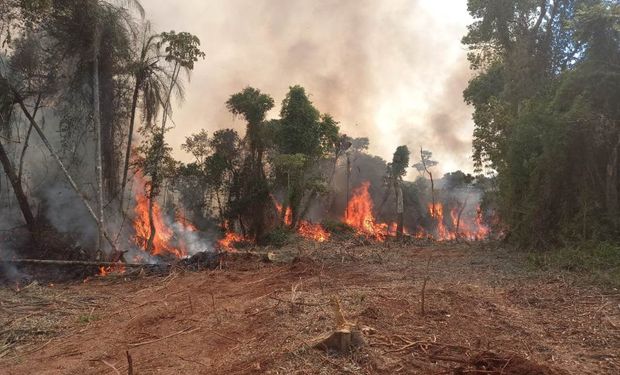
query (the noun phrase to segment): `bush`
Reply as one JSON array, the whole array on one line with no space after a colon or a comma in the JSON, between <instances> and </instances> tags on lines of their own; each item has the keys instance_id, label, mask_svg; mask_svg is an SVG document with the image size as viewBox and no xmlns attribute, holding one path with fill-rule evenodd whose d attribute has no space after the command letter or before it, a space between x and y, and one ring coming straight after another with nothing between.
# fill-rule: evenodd
<instances>
[{"instance_id":1,"label":"bush","mask_svg":"<svg viewBox=\"0 0 620 375\"><path fill-rule=\"evenodd\" d=\"M269 245L277 247L282 247L288 243L292 233L289 228L279 227L274 229L266 235L263 240L264 245Z\"/></svg>"},{"instance_id":2,"label":"bush","mask_svg":"<svg viewBox=\"0 0 620 375\"><path fill-rule=\"evenodd\" d=\"M584 277L588 281L602 284L606 286L616 287L620 287L620 245L606 242L598 243L592 243L590 242L574 246L566 247L545 252L532 253L529 257L529 263L534 267L538 269L564 271L578 274Z\"/></svg>"},{"instance_id":3,"label":"bush","mask_svg":"<svg viewBox=\"0 0 620 375\"><path fill-rule=\"evenodd\" d=\"M339 221L329 220L325 220L321 223L323 227L323 228L329 232L335 234L345 233L347 234L354 233L355 231L352 227L345 223Z\"/></svg>"}]
</instances>

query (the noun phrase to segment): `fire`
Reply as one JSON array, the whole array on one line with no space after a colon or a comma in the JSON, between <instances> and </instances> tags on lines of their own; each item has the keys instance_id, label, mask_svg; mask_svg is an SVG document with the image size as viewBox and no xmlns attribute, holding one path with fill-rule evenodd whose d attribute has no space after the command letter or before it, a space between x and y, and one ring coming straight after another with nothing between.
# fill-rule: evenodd
<instances>
[{"instance_id":1,"label":"fire","mask_svg":"<svg viewBox=\"0 0 620 375\"><path fill-rule=\"evenodd\" d=\"M102 266L99 267L99 276L106 276L112 274L123 274L126 272L126 268L124 264L125 263L119 262L117 264L106 267ZM83 281L85 282L88 280L86 279Z\"/></svg>"},{"instance_id":2,"label":"fire","mask_svg":"<svg viewBox=\"0 0 620 375\"><path fill-rule=\"evenodd\" d=\"M444 223L443 204L439 203L434 203L436 204L428 203L428 209L429 213L434 220L436 224L436 239L442 241L448 240L452 240L456 239L456 234L448 229Z\"/></svg>"},{"instance_id":3,"label":"fire","mask_svg":"<svg viewBox=\"0 0 620 375\"><path fill-rule=\"evenodd\" d=\"M343 221L348 225L354 228L359 233L371 236L380 241L384 240L388 233L388 225L384 223L377 223L372 212L373 208L373 202L368 190L370 183L365 181L361 186L357 188L353 191L353 195L349 201L347 207Z\"/></svg>"},{"instance_id":4,"label":"fire","mask_svg":"<svg viewBox=\"0 0 620 375\"><path fill-rule=\"evenodd\" d=\"M300 220L297 230L297 233L304 238L319 242L323 242L329 239L330 233L325 230L320 224L316 224L305 220ZM288 226L292 225L292 211L290 207L287 207L284 218L284 224ZM272 195L272 199L276 207L279 216L282 211L282 206Z\"/></svg>"},{"instance_id":5,"label":"fire","mask_svg":"<svg viewBox=\"0 0 620 375\"><path fill-rule=\"evenodd\" d=\"M175 217L176 223L180 225L184 231L198 231L198 230L195 225L194 225L182 214L180 210L176 210L175 215Z\"/></svg>"},{"instance_id":6,"label":"fire","mask_svg":"<svg viewBox=\"0 0 620 375\"><path fill-rule=\"evenodd\" d=\"M172 255L179 258L187 256L187 251L182 247L172 246L170 243L174 236L174 232L165 222L160 208L157 202L153 202L153 224L155 228L155 235L151 252L152 255ZM135 217L133 225L135 232L134 242L142 249L146 251L148 241L151 231L149 216L149 199L142 190L135 195L136 205L134 209ZM145 186L144 180L142 176L138 174L136 176L138 182L138 186ZM195 230L195 226L191 225L190 230ZM184 226L184 228L189 228L189 226ZM187 219L183 218L184 222Z\"/></svg>"},{"instance_id":7,"label":"fire","mask_svg":"<svg viewBox=\"0 0 620 375\"><path fill-rule=\"evenodd\" d=\"M284 224L287 225L291 225L292 223L292 211L290 207L287 207L286 212L284 218ZM276 199L272 195L272 199L276 207L277 213L278 211L278 216L280 216L282 211L282 204L278 203Z\"/></svg>"},{"instance_id":8,"label":"fire","mask_svg":"<svg viewBox=\"0 0 620 375\"><path fill-rule=\"evenodd\" d=\"M320 224L316 224L303 220L299 223L298 232L302 237L309 239L319 242L323 242L328 240L331 234L325 230Z\"/></svg>"},{"instance_id":9,"label":"fire","mask_svg":"<svg viewBox=\"0 0 620 375\"><path fill-rule=\"evenodd\" d=\"M230 252L236 252L236 250L233 245L235 242L239 242L244 240L244 237L240 234L231 231L227 231L224 237L218 241L218 246L219 244L220 249Z\"/></svg>"},{"instance_id":10,"label":"fire","mask_svg":"<svg viewBox=\"0 0 620 375\"><path fill-rule=\"evenodd\" d=\"M428 207L429 214L434 217L436 224L435 239L439 241L444 241L455 240L460 238L474 241L484 239L489 236L490 230L483 222L482 211L478 206L476 210L476 216L472 220L471 216L463 216L459 212L459 208L453 208L450 212L450 229L445 225L443 211L444 211L442 203L436 203L434 207L431 203Z\"/></svg>"},{"instance_id":11,"label":"fire","mask_svg":"<svg viewBox=\"0 0 620 375\"><path fill-rule=\"evenodd\" d=\"M476 240L486 239L491 231L483 222L482 211L478 206L475 218L470 215L462 215L457 208L450 210L449 217L445 216L444 204L437 202L427 204L428 213L433 220L434 228L428 231L419 226L414 233L410 233L403 227L403 233L418 239L433 239L439 241L447 241L459 239ZM353 195L349 200L343 220L346 224L352 227L360 234L372 237L382 242L389 236L397 236L397 223L378 223L373 214L373 202L368 190L371 183L365 182L359 187L353 190Z\"/></svg>"}]
</instances>

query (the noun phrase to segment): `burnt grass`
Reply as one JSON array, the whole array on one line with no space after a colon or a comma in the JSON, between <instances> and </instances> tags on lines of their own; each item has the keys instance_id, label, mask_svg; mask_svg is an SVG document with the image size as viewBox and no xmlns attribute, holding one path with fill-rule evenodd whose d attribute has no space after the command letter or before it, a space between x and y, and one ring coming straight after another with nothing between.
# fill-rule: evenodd
<instances>
[{"instance_id":1,"label":"burnt grass","mask_svg":"<svg viewBox=\"0 0 620 375\"><path fill-rule=\"evenodd\" d=\"M231 374L261 373L278 374L615 374L620 373L620 292L612 287L597 286L580 279L579 275L529 268L526 255L503 250L493 243L463 244L333 241L322 244L303 242L287 245L280 249L253 249L253 254L239 254L218 260L217 266L194 271L194 263L173 267L163 273L136 273L54 284L31 280L26 285L0 287L0 366L2 374L128 374L127 351L131 354L134 374ZM366 346L343 354L328 353L312 348L312 341L335 328L329 298L338 297L346 317L362 329ZM424 315L420 303L425 279ZM273 252L268 258L255 254Z\"/></svg>"}]
</instances>

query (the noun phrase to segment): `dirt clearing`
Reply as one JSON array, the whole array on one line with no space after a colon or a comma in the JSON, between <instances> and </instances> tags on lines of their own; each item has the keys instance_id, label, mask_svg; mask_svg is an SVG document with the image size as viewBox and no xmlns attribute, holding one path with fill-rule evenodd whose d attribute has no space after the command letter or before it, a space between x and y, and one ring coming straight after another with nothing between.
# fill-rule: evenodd
<instances>
[{"instance_id":1,"label":"dirt clearing","mask_svg":"<svg viewBox=\"0 0 620 375\"><path fill-rule=\"evenodd\" d=\"M294 260L278 263L263 263L254 259L230 261L222 270L199 272L176 271L165 277L145 276L132 280L119 276L92 279L84 283L49 285L6 286L0 289L0 365L3 374L129 374L127 352L131 355L133 374L234 374L257 373L286 374L389 374L398 373L447 374L620 374L620 292L582 285L573 277L525 272L518 257L490 246L440 245L424 246L388 244L353 247L346 244L303 244L288 250ZM333 329L333 315L329 297L338 297L346 318L363 328L365 346L342 356L311 348L310 342ZM420 306L425 279L424 313Z\"/></svg>"}]
</instances>

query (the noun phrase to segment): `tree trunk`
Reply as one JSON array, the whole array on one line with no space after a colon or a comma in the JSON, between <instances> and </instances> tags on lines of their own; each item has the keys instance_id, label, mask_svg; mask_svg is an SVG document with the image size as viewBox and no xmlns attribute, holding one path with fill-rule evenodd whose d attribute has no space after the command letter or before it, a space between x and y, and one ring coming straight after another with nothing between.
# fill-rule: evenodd
<instances>
[{"instance_id":1,"label":"tree trunk","mask_svg":"<svg viewBox=\"0 0 620 375\"><path fill-rule=\"evenodd\" d=\"M149 237L146 244L146 248L145 250L149 253L153 253L154 241L156 234L156 227L154 223L154 217L153 213L154 209L154 201L155 197L151 194L149 194L149 200L148 213L150 230Z\"/></svg>"},{"instance_id":2,"label":"tree trunk","mask_svg":"<svg viewBox=\"0 0 620 375\"><path fill-rule=\"evenodd\" d=\"M161 130L161 141L155 162L156 164L153 168L154 172L151 176L151 183L149 195L149 220L150 232L146 248L146 252L152 252L153 248L154 239L156 235L156 227L154 223L153 209L155 203L154 201L157 197L161 182L161 178L157 171L159 168L159 164L164 155L164 148L165 144L164 139L166 122L168 115L172 91L178 77L179 69L180 69L177 62L174 69L170 85L164 105Z\"/></svg>"},{"instance_id":3,"label":"tree trunk","mask_svg":"<svg viewBox=\"0 0 620 375\"><path fill-rule=\"evenodd\" d=\"M98 72L100 127L101 127L100 140L102 167L102 180L103 196L105 200L109 200L117 196L119 188L119 159L117 154L116 139L116 130L115 122L117 110L115 104L115 89L114 72L112 71L113 63L111 54L107 53L109 46L105 43L99 42L98 60ZM106 40L100 37L99 40Z\"/></svg>"},{"instance_id":4,"label":"tree trunk","mask_svg":"<svg viewBox=\"0 0 620 375\"><path fill-rule=\"evenodd\" d=\"M99 35L98 26L95 26L95 39L93 51L93 85L92 89L93 93L93 118L95 135L96 151L96 172L97 198L99 219L98 232L98 242L97 251L102 252L104 235L103 234L103 228L105 224L104 215L103 192L102 150L102 134L100 112L99 71Z\"/></svg>"},{"instance_id":5,"label":"tree trunk","mask_svg":"<svg viewBox=\"0 0 620 375\"><path fill-rule=\"evenodd\" d=\"M606 170L606 205L608 214L614 226L617 227L619 223L619 211L618 203L619 205L618 192L618 170L619 166L618 164L620 145L620 135L619 133L617 142L613 148L607 163Z\"/></svg>"},{"instance_id":6,"label":"tree trunk","mask_svg":"<svg viewBox=\"0 0 620 375\"><path fill-rule=\"evenodd\" d=\"M431 195L432 203L431 214L434 219L436 217L435 210L435 197L434 182L433 177L431 172L427 170L427 172L430 178L431 184Z\"/></svg>"},{"instance_id":7,"label":"tree trunk","mask_svg":"<svg viewBox=\"0 0 620 375\"><path fill-rule=\"evenodd\" d=\"M34 232L36 226L34 216L32 213L27 197L23 190L21 181L18 177L12 164L2 144L0 142L0 161L16 196L20 209L30 232Z\"/></svg>"},{"instance_id":8,"label":"tree trunk","mask_svg":"<svg viewBox=\"0 0 620 375\"><path fill-rule=\"evenodd\" d=\"M100 229L102 231L105 238L109 243L114 251L118 253L118 251L113 239L109 235L103 227L92 207L85 196L78 187L66 168L64 164L49 142L49 141L36 121L28 110L21 96L15 89L11 87L15 100L19 105L22 111L32 125L46 147L60 168L72 188L80 198L85 207ZM0 80L6 81L6 78L0 75Z\"/></svg>"},{"instance_id":9,"label":"tree trunk","mask_svg":"<svg viewBox=\"0 0 620 375\"><path fill-rule=\"evenodd\" d=\"M137 76L132 99L131 112L128 135L127 145L124 163L119 206L121 211L123 211L123 205L128 175L131 153L132 144L136 112L139 95L139 91L141 83L139 78Z\"/></svg>"},{"instance_id":10,"label":"tree trunk","mask_svg":"<svg viewBox=\"0 0 620 375\"><path fill-rule=\"evenodd\" d=\"M402 237L404 229L404 210L403 197L402 188L399 181L395 181L396 201L397 223L397 237L400 238Z\"/></svg>"}]
</instances>

